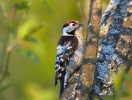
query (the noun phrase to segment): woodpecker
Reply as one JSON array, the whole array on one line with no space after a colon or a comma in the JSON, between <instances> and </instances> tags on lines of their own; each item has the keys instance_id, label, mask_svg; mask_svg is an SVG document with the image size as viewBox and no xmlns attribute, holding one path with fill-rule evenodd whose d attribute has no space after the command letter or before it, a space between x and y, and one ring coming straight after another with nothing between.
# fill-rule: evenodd
<instances>
[{"instance_id":1,"label":"woodpecker","mask_svg":"<svg viewBox=\"0 0 132 100\"><path fill-rule=\"evenodd\" d=\"M83 57L84 45L82 33L82 27L84 23L83 21L82 23L75 20L71 20L67 22L63 25L62 31L62 35L59 40L57 47L56 59L55 66L55 86L56 86L59 79L60 83L60 98L62 94L65 89L66 89L69 79L74 73L81 65L82 59Z\"/></svg>"}]
</instances>

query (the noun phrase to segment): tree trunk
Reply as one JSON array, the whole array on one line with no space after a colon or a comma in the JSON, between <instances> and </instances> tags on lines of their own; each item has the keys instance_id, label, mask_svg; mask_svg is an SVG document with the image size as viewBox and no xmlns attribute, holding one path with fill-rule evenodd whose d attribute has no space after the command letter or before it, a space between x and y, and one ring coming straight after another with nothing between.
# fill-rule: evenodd
<instances>
[{"instance_id":1,"label":"tree trunk","mask_svg":"<svg viewBox=\"0 0 132 100\"><path fill-rule=\"evenodd\" d=\"M80 69L79 79L77 85L75 92L75 95L74 100L78 99L79 100L87 100L89 95L88 95L91 89L93 83L93 79L95 64L97 55L98 39L99 39L100 25L101 14L102 6L102 0L92 0L90 1L89 16L88 25L87 29L87 33L85 45L84 60L83 58L82 67Z\"/></svg>"},{"instance_id":2,"label":"tree trunk","mask_svg":"<svg viewBox=\"0 0 132 100\"><path fill-rule=\"evenodd\" d=\"M102 18L101 29L101 33L99 43L98 54L97 59L95 72L94 76L94 80L93 89L90 94L90 100L92 100L94 95L96 94L100 96L108 94L111 95L114 93L113 80L111 76L109 75L112 73L117 73L120 69L123 63L126 61L128 62L128 66L126 66L126 72L128 72L130 68L131 64L130 62L132 57L132 16L132 0L110 0L110 2Z\"/></svg>"},{"instance_id":3,"label":"tree trunk","mask_svg":"<svg viewBox=\"0 0 132 100\"><path fill-rule=\"evenodd\" d=\"M88 6L90 7L89 10L89 18L87 30L87 34L85 44L85 48L84 57L82 63L81 68L77 71L74 73L79 73L79 77L77 78L73 78L74 74L71 76L70 80L66 89L63 93L60 99L61 100L84 100L88 99L88 95L90 90L92 86L95 64L97 55L98 38L99 37L100 23L101 13L102 1L100 0L91 0Z\"/></svg>"}]
</instances>

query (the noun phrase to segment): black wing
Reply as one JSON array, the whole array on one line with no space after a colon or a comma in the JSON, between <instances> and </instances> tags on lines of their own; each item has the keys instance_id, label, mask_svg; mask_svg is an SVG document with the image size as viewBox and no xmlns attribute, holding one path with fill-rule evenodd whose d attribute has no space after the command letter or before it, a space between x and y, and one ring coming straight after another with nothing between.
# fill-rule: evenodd
<instances>
[{"instance_id":1,"label":"black wing","mask_svg":"<svg viewBox=\"0 0 132 100\"><path fill-rule=\"evenodd\" d=\"M57 84L59 78L60 81L62 85L64 81L65 72L66 74L65 70L66 72L66 67L70 59L70 58L76 50L78 46L78 40L76 36L62 36L59 41L58 43L57 50L56 58L55 69L55 75L56 73L55 78L55 87Z\"/></svg>"}]
</instances>

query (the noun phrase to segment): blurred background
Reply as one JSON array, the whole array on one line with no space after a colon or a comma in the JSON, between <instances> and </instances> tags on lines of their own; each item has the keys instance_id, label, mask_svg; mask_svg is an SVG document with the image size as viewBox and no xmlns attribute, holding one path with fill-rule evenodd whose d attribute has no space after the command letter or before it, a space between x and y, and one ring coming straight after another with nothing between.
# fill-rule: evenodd
<instances>
[{"instance_id":1,"label":"blurred background","mask_svg":"<svg viewBox=\"0 0 132 100\"><path fill-rule=\"evenodd\" d=\"M54 83L54 67L56 52L56 48L58 40L62 33L62 27L64 23L72 19L80 21L84 21L88 19L88 9L89 7L88 0L1 0L0 3L0 62L3 66L0 73L1 79L5 69L7 62L8 64L8 69L5 75L6 76L5 80L0 83L0 100L57 100L59 93L59 84L55 88ZM106 7L108 3L108 0L103 0L103 12ZM83 32L85 38L85 33L86 27L85 25ZM9 62L6 61L9 56ZM11 52L10 57L8 54Z\"/></svg>"}]
</instances>

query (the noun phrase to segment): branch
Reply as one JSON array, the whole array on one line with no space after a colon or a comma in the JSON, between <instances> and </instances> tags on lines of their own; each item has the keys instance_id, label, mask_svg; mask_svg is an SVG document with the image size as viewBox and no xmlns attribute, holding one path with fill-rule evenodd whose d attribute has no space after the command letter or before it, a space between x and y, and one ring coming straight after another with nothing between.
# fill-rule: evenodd
<instances>
[{"instance_id":1,"label":"branch","mask_svg":"<svg viewBox=\"0 0 132 100\"><path fill-rule=\"evenodd\" d=\"M5 33L5 36L3 40L3 46L1 51L0 62L0 72L2 69L3 65L3 61L6 51L6 50L8 43L9 34L9 30L8 29ZM14 17L16 10L16 9L15 5L14 5L11 10L8 14L7 17L10 22Z\"/></svg>"},{"instance_id":2,"label":"branch","mask_svg":"<svg viewBox=\"0 0 132 100\"><path fill-rule=\"evenodd\" d=\"M7 48L9 37L10 30L7 30L5 35L2 49L0 59L0 72L2 70L3 64L3 60L6 53L6 51L8 51L7 54L6 62L5 67L5 71L1 79L0 78L0 82L2 82L6 76L8 68L10 56L11 55L11 51L17 46L20 44L20 41L18 41L11 46L10 46ZM14 4L10 12L8 13L7 18L9 21L12 21L15 15L16 11L17 7L16 9L16 4ZM18 29L23 23L24 19L27 14L27 12L28 12L33 1L33 0L28 4L29 8L24 12L21 22L20 20L20 23L17 28Z\"/></svg>"}]
</instances>

